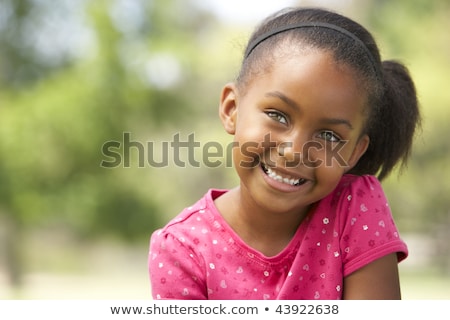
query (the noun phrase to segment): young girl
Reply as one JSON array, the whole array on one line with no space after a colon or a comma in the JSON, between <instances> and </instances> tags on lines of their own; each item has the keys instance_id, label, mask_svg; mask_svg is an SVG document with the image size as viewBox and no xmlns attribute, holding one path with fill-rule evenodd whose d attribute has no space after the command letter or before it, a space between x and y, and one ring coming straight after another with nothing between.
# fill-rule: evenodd
<instances>
[{"instance_id":1,"label":"young girl","mask_svg":"<svg viewBox=\"0 0 450 320\"><path fill-rule=\"evenodd\" d=\"M405 67L394 61L381 61L376 44L369 32L352 20L327 10L311 8L297 8L284 10L268 18L255 30L248 43L238 78L224 87L221 96L219 114L225 130L234 137L233 160L241 184L232 190L210 190L194 205L186 209L162 229L154 232L150 243L149 266L153 299L401 299L397 263L407 257L407 248L399 235L379 181L387 176L398 162L404 164L409 155L415 130L420 119L414 85Z\"/></svg>"}]
</instances>

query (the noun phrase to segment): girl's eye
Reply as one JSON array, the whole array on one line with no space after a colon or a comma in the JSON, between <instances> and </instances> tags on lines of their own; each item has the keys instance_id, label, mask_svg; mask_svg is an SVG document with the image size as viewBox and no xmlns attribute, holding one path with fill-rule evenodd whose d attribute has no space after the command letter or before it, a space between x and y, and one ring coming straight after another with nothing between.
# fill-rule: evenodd
<instances>
[{"instance_id":1,"label":"girl's eye","mask_svg":"<svg viewBox=\"0 0 450 320\"><path fill-rule=\"evenodd\" d=\"M324 131L319 134L319 137L327 141L332 142L337 142L341 141L341 138L338 136L332 131Z\"/></svg>"},{"instance_id":2,"label":"girl's eye","mask_svg":"<svg viewBox=\"0 0 450 320\"><path fill-rule=\"evenodd\" d=\"M267 111L266 113L269 117L278 122L282 124L287 125L288 123L287 119L282 113L275 111Z\"/></svg>"}]
</instances>

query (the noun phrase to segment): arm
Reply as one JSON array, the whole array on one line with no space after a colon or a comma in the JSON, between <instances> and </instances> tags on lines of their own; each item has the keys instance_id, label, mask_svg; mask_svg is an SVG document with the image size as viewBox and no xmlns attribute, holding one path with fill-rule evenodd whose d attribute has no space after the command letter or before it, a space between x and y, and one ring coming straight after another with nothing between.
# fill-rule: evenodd
<instances>
[{"instance_id":1,"label":"arm","mask_svg":"<svg viewBox=\"0 0 450 320\"><path fill-rule=\"evenodd\" d=\"M149 271L152 295L154 299L168 299L172 300L187 299L192 300L203 299L207 299L205 279L202 268L199 264L195 254L190 248L182 243L171 234L155 232L152 238L148 262Z\"/></svg>"},{"instance_id":2,"label":"arm","mask_svg":"<svg viewBox=\"0 0 450 320\"><path fill-rule=\"evenodd\" d=\"M341 223L342 227L341 250L343 254L344 275L343 292L342 299L401 299L398 269L398 263L408 256L407 246L400 237L387 200L380 183L374 176L362 176L352 182L348 190L343 190L343 195L351 195L350 200L348 196L343 198L341 212L347 212L347 215L342 215Z\"/></svg>"},{"instance_id":3,"label":"arm","mask_svg":"<svg viewBox=\"0 0 450 320\"><path fill-rule=\"evenodd\" d=\"M344 286L343 299L368 300L396 300L401 299L400 287L398 269L397 253L393 253L382 257L355 271L344 278Z\"/></svg>"}]
</instances>

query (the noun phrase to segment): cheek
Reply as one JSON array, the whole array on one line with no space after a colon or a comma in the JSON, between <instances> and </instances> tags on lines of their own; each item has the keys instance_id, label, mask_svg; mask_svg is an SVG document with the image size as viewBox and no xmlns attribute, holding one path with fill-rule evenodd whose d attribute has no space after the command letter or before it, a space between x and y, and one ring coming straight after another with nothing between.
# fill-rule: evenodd
<instances>
[{"instance_id":1,"label":"cheek","mask_svg":"<svg viewBox=\"0 0 450 320\"><path fill-rule=\"evenodd\" d=\"M344 143L342 144L338 144L332 147L327 149L326 159L326 163L328 166L342 169L344 171L349 165L348 160L349 160L352 153L352 148L348 143Z\"/></svg>"},{"instance_id":2,"label":"cheek","mask_svg":"<svg viewBox=\"0 0 450 320\"><path fill-rule=\"evenodd\" d=\"M252 168L259 165L260 156L262 152L261 143L261 135L258 131L253 129L247 128L247 130L238 130L234 138L233 158L235 166L242 168Z\"/></svg>"},{"instance_id":3,"label":"cheek","mask_svg":"<svg viewBox=\"0 0 450 320\"><path fill-rule=\"evenodd\" d=\"M240 149L242 154L255 153L262 152L262 146L264 141L272 139L270 132L271 131L265 130L263 126L252 121L247 117L247 121L244 119L238 123L234 137L234 142L236 146Z\"/></svg>"},{"instance_id":4,"label":"cheek","mask_svg":"<svg viewBox=\"0 0 450 320\"><path fill-rule=\"evenodd\" d=\"M314 170L317 181L321 181L332 188L335 188L331 186L335 186L345 173L348 166L347 162L347 158L345 157L336 150L335 149L332 153L330 149L325 152L322 152L322 157L321 157L315 161L319 166Z\"/></svg>"},{"instance_id":5,"label":"cheek","mask_svg":"<svg viewBox=\"0 0 450 320\"><path fill-rule=\"evenodd\" d=\"M343 167L347 166L347 161L349 154L348 148L344 144L326 145L316 141L312 141L304 146L302 150L305 163L309 164L310 166L317 167L327 167L325 168Z\"/></svg>"},{"instance_id":6,"label":"cheek","mask_svg":"<svg viewBox=\"0 0 450 320\"><path fill-rule=\"evenodd\" d=\"M236 143L233 152L233 158L236 166L247 168L251 168L256 166L259 164L260 152L260 146L258 142L252 141L243 141L245 142L240 141L240 143Z\"/></svg>"}]
</instances>

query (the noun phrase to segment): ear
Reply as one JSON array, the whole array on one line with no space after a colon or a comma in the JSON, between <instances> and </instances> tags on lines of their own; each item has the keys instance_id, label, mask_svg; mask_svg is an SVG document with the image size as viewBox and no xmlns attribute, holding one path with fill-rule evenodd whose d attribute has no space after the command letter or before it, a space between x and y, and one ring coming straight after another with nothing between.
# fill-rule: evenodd
<instances>
[{"instance_id":1,"label":"ear","mask_svg":"<svg viewBox=\"0 0 450 320\"><path fill-rule=\"evenodd\" d=\"M233 135L235 133L237 117L237 89L234 83L228 83L223 87L220 100L219 115L226 132Z\"/></svg>"},{"instance_id":2,"label":"ear","mask_svg":"<svg viewBox=\"0 0 450 320\"><path fill-rule=\"evenodd\" d=\"M366 151L369 145L370 139L365 133L358 141L349 160L348 161L348 166L346 170L347 172L351 170L357 163L361 157Z\"/></svg>"}]
</instances>

